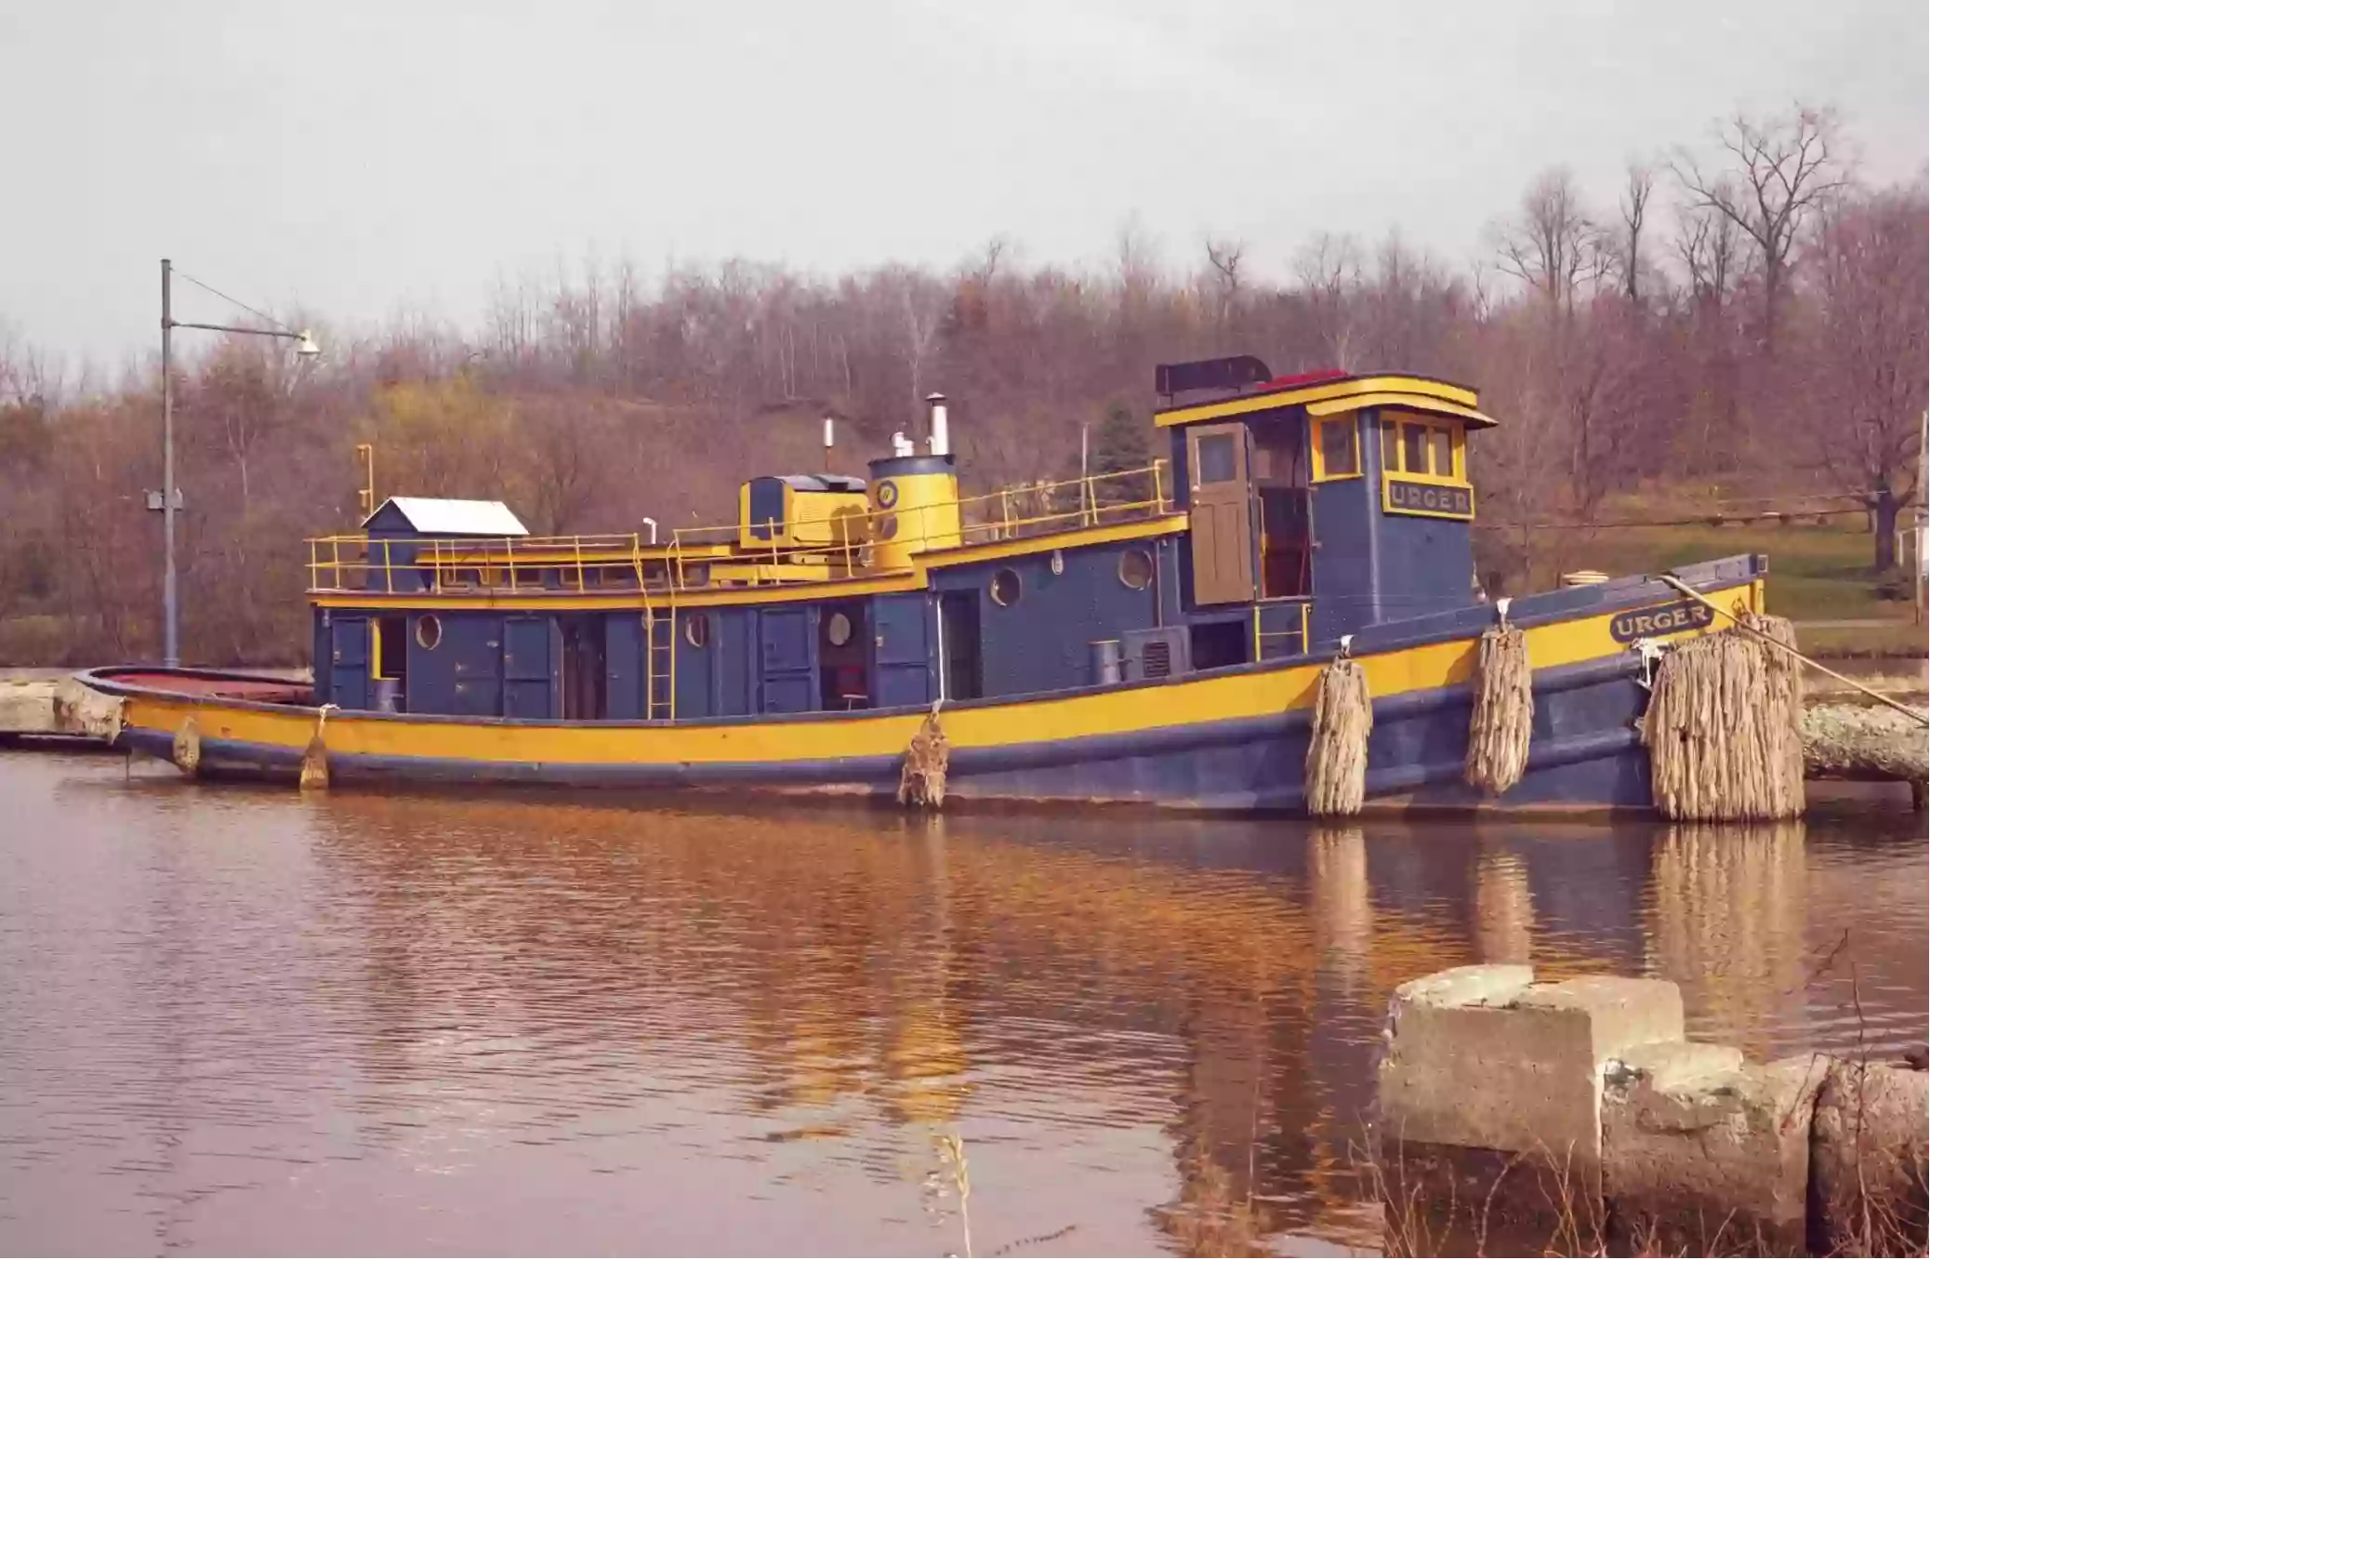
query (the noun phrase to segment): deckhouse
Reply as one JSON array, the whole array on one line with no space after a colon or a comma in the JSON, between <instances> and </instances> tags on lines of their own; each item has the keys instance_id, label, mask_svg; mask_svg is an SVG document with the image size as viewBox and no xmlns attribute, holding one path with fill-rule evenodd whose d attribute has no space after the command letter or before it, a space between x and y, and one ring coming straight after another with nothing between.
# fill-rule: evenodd
<instances>
[{"instance_id":1,"label":"deckhouse","mask_svg":"<svg viewBox=\"0 0 2380 1552\"><path fill-rule=\"evenodd\" d=\"M1322 372L1278 378L1253 357L1160 365L1156 385L1170 455L1143 469L962 496L945 402L933 396L922 452L903 437L861 477L828 473L762 474L742 484L734 524L608 537L532 536L502 503L400 496L377 504L357 533L311 540L310 577L317 697L344 710L524 721L666 723L965 703L1296 657L1371 625L1459 608L1474 601L1467 436L1492 424L1471 388L1421 375Z\"/></svg>"}]
</instances>

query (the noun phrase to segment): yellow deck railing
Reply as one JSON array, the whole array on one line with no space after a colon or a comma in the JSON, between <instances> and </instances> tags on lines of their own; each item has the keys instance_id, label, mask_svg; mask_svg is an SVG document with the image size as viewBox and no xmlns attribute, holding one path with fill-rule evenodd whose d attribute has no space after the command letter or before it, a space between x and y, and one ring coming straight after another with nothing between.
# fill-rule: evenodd
<instances>
[{"instance_id":1,"label":"yellow deck railing","mask_svg":"<svg viewBox=\"0 0 2380 1552\"><path fill-rule=\"evenodd\" d=\"M793 565L817 570L824 580L892 575L896 569L877 564L878 541L866 529L880 513L871 509L845 519L852 537L826 545L786 538L746 541L735 524L675 528L667 540L648 541L641 535L566 535L495 538L414 538L337 534L309 538L309 589L315 592L382 593L401 590L475 595L617 592L635 598L652 590L706 591L749 584L750 577L714 580L711 568ZM902 540L911 556L1057 535L1172 515L1163 499L1165 459L1142 468L1062 481L1030 483L953 501L900 508L910 532L944 527L943 533ZM420 587L399 590L396 578L409 572Z\"/></svg>"}]
</instances>

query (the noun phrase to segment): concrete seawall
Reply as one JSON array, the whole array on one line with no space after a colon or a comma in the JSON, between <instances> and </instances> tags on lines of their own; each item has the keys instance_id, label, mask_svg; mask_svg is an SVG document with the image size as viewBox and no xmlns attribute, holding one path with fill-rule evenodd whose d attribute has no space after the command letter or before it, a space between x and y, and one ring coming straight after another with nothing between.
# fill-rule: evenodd
<instances>
[{"instance_id":1,"label":"concrete seawall","mask_svg":"<svg viewBox=\"0 0 2380 1552\"><path fill-rule=\"evenodd\" d=\"M1805 778L1909 782L1915 807L1925 808L1930 776L1929 727L1887 706L1834 701L1807 702L1802 710L1801 723Z\"/></svg>"},{"instance_id":2,"label":"concrete seawall","mask_svg":"<svg viewBox=\"0 0 2380 1552\"><path fill-rule=\"evenodd\" d=\"M1728 1046L1686 1041L1679 988L1667 981L1596 975L1540 984L1526 965L1473 965L1407 983L1392 999L1378 1083L1382 1134L1398 1182L1384 1191L1394 1237L1415 1248L1432 1243L1432 1218L1475 1216L1483 1246L1494 1214L1507 1228L1566 1230L1581 1249L1626 1252L1876 1254L1923 1254L1926 1244L1927 1073L1904 1065L1805 1056L1763 1064Z\"/></svg>"},{"instance_id":3,"label":"concrete seawall","mask_svg":"<svg viewBox=\"0 0 2380 1552\"><path fill-rule=\"evenodd\" d=\"M0 676L0 737L87 740L104 745L112 742L121 726L121 701L86 689L63 670L52 672L10 670Z\"/></svg>"}]
</instances>

